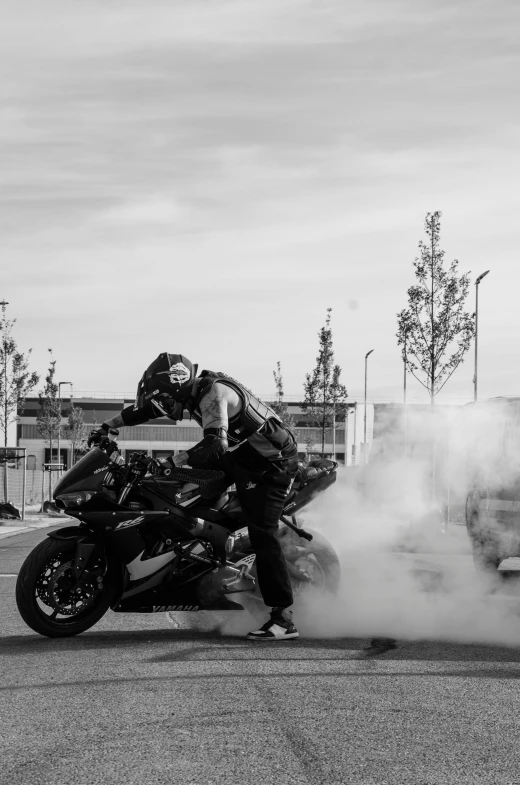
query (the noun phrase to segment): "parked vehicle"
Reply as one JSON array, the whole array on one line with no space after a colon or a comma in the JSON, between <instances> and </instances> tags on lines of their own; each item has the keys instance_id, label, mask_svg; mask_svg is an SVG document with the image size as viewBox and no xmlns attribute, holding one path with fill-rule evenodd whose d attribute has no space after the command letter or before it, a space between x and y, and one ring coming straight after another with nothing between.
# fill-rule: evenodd
<instances>
[{"instance_id":1,"label":"parked vehicle","mask_svg":"<svg viewBox=\"0 0 520 785\"><path fill-rule=\"evenodd\" d=\"M117 612L144 612L216 610L243 610L242 597L258 596L255 575L255 558L238 498L222 472L190 469L174 469L169 477L162 475L159 462L143 453L134 453L125 464L115 442L107 439L93 448L61 478L53 494L57 505L80 524L55 530L29 554L20 571L16 587L16 599L20 615L35 632L52 637L72 636L91 628L110 608ZM301 465L281 518L282 528L280 535L296 595L313 587L335 593L339 578L339 560L333 548L322 535L299 528L295 514L336 480L337 463L324 459Z\"/></svg>"},{"instance_id":2,"label":"parked vehicle","mask_svg":"<svg viewBox=\"0 0 520 785\"><path fill-rule=\"evenodd\" d=\"M466 502L466 525L472 546L475 566L485 572L496 572L501 562L506 558L520 556L520 398L501 397L468 405L469 421L466 429L469 447L468 458L470 469L470 487Z\"/></svg>"}]
</instances>

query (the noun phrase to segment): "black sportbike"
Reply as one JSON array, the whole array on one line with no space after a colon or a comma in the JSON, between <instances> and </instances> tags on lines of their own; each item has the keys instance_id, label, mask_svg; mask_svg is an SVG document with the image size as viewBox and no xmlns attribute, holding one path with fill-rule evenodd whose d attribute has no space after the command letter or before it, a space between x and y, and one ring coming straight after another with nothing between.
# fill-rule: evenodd
<instances>
[{"instance_id":1,"label":"black sportbike","mask_svg":"<svg viewBox=\"0 0 520 785\"><path fill-rule=\"evenodd\" d=\"M105 438L62 476L53 494L57 505L80 524L55 530L29 554L20 571L16 587L16 602L23 620L36 632L51 637L73 636L90 628L111 608L114 612L145 612L216 610L243 610L244 598L261 600L255 578L255 556L248 538L246 523L238 498L223 472L192 469L173 469L167 477L158 461L142 453L133 453L125 463L115 441ZM296 595L314 588L335 593L339 579L339 561L333 548L320 534L304 531L297 523L295 514L317 494L336 481L337 462L325 459L301 464L281 517L280 537Z\"/></svg>"}]
</instances>

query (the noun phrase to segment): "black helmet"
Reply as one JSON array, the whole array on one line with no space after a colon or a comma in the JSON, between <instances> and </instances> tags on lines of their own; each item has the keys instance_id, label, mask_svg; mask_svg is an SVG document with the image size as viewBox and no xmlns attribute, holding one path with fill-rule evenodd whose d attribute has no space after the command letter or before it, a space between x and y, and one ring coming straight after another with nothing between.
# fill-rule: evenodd
<instances>
[{"instance_id":1,"label":"black helmet","mask_svg":"<svg viewBox=\"0 0 520 785\"><path fill-rule=\"evenodd\" d=\"M150 402L157 414L162 414L176 420L181 420L183 409L190 396L192 385L197 373L198 365L193 365L185 356L178 354L161 353L150 365L144 373L139 383L134 406L134 410L141 409Z\"/></svg>"}]
</instances>

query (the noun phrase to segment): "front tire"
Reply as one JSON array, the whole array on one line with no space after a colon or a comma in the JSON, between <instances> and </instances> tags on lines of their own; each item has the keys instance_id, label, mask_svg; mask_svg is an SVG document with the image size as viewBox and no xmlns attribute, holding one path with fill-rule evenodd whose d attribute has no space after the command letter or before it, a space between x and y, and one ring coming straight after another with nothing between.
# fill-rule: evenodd
<instances>
[{"instance_id":1,"label":"front tire","mask_svg":"<svg viewBox=\"0 0 520 785\"><path fill-rule=\"evenodd\" d=\"M114 594L114 586L109 583L107 572L107 566L104 555L93 565L89 565L96 576L101 576L101 581L87 574L79 587L75 586L72 568L76 550L76 540L60 540L49 538L38 545L29 555L22 566L16 584L16 601L19 612L26 624L37 633L53 638L74 636L87 630L99 621L109 608Z\"/></svg>"}]
</instances>

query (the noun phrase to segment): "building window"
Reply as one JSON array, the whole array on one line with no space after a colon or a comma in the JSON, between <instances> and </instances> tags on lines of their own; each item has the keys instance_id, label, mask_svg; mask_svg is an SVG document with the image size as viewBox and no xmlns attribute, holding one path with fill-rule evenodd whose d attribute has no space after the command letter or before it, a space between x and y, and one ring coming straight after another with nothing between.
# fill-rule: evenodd
<instances>
[{"instance_id":1,"label":"building window","mask_svg":"<svg viewBox=\"0 0 520 785\"><path fill-rule=\"evenodd\" d=\"M152 457L156 459L165 459L170 457L175 451L171 449L169 450L152 450Z\"/></svg>"},{"instance_id":2,"label":"building window","mask_svg":"<svg viewBox=\"0 0 520 785\"><path fill-rule=\"evenodd\" d=\"M52 455L52 459L51 457L49 448L45 448L45 454L44 461L46 464L51 463L58 464L58 455L57 448L53 446ZM67 470L68 466L67 458L68 450L60 448L60 454L61 462L63 466L63 470Z\"/></svg>"}]
</instances>

